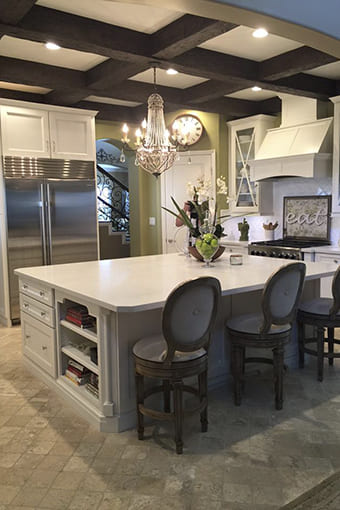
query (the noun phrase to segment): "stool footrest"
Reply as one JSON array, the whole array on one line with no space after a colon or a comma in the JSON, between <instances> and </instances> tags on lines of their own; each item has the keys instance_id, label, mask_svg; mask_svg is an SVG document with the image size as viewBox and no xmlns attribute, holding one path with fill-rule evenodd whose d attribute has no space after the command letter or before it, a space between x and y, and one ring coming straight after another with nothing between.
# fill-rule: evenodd
<instances>
[{"instance_id":1,"label":"stool footrest","mask_svg":"<svg viewBox=\"0 0 340 510\"><path fill-rule=\"evenodd\" d=\"M256 357L248 357L250 358L245 358L244 362L247 363L254 363L252 362L259 363L263 363L273 365L273 360L268 358Z\"/></svg>"}]
</instances>

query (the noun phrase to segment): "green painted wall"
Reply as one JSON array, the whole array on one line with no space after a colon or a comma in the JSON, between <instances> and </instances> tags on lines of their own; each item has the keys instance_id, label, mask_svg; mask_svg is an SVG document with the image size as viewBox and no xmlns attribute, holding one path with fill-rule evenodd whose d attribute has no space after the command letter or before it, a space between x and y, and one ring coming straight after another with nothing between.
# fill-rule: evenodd
<instances>
[{"instance_id":1,"label":"green painted wall","mask_svg":"<svg viewBox=\"0 0 340 510\"><path fill-rule=\"evenodd\" d=\"M161 214L160 197L160 183L157 178L137 168L134 164L134 154L126 153L129 171L130 205L131 233L131 256L148 255L161 253L162 249ZM227 176L227 130L225 118L221 115L202 112L194 110L180 110L165 116L166 125L171 126L175 118L182 113L190 113L200 118L204 128L204 132L199 142L193 146L191 150L201 150L216 149L216 176ZM96 121L96 139L111 138L117 146L121 146L121 123L101 121ZM156 218L156 226L149 226L149 217ZM137 126L130 126L131 140Z\"/></svg>"}]
</instances>

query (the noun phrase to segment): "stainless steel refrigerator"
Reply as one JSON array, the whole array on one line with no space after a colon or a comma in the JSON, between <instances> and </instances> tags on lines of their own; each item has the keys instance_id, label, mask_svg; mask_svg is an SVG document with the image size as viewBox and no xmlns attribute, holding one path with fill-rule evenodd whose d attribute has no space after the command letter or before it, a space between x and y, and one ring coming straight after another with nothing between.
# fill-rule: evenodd
<instances>
[{"instance_id":1,"label":"stainless steel refrigerator","mask_svg":"<svg viewBox=\"0 0 340 510\"><path fill-rule=\"evenodd\" d=\"M7 216L7 239L10 305L10 315L13 324L19 320L19 301L18 282L14 272L15 268L96 260L98 256L95 168L94 162L82 161L5 157L4 162L4 170Z\"/></svg>"}]
</instances>

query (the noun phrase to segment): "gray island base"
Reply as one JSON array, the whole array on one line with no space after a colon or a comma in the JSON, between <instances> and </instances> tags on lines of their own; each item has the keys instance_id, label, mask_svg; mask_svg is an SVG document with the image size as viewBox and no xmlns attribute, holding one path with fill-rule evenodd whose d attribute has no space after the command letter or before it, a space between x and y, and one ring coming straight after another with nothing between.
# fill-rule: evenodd
<instances>
[{"instance_id":1,"label":"gray island base","mask_svg":"<svg viewBox=\"0 0 340 510\"><path fill-rule=\"evenodd\" d=\"M205 268L200 262L180 254L171 254L20 269L16 270L19 280L23 351L25 363L36 376L41 378L61 396L81 415L100 431L119 432L135 426L136 420L132 347L141 337L161 332L161 312L167 296L174 287L183 281L205 275L210 275L220 279L222 290L222 303L209 354L209 387L225 384L228 376L230 359L228 341L224 333L224 322L232 316L259 310L261 292L268 277L283 264L281 260L258 257L244 256L244 265L231 266L226 255L215 262L213 267ZM335 269L333 264L307 262L304 299L318 297L320 292L320 278L332 276ZM65 316L80 305L87 307L88 313L94 320L91 328L83 328L67 320ZM297 366L297 345L294 327L292 341L287 347L285 357L288 366ZM86 383L78 385L70 371L70 367L83 367L86 372ZM233 397L226 392L226 398Z\"/></svg>"}]
</instances>

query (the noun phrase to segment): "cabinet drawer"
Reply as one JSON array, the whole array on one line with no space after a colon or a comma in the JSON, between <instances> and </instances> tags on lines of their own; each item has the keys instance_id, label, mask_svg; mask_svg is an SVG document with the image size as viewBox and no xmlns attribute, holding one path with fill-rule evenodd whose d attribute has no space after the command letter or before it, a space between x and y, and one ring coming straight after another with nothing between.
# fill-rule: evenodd
<instances>
[{"instance_id":1,"label":"cabinet drawer","mask_svg":"<svg viewBox=\"0 0 340 510\"><path fill-rule=\"evenodd\" d=\"M19 279L19 286L20 292L37 300L49 306L53 306L53 290L41 284L27 280Z\"/></svg>"},{"instance_id":2,"label":"cabinet drawer","mask_svg":"<svg viewBox=\"0 0 340 510\"><path fill-rule=\"evenodd\" d=\"M29 358L36 363L39 367L56 379L56 353L55 330L47 326L24 312L21 312L22 341L23 343L23 353Z\"/></svg>"},{"instance_id":3,"label":"cabinet drawer","mask_svg":"<svg viewBox=\"0 0 340 510\"><path fill-rule=\"evenodd\" d=\"M316 254L315 259L315 261L331 263L338 265L340 264L340 253L338 254Z\"/></svg>"},{"instance_id":4,"label":"cabinet drawer","mask_svg":"<svg viewBox=\"0 0 340 510\"><path fill-rule=\"evenodd\" d=\"M55 327L55 312L54 308L52 308L36 300L29 297L22 293L20 293L20 309L35 318L39 320L45 324L51 327Z\"/></svg>"}]
</instances>

